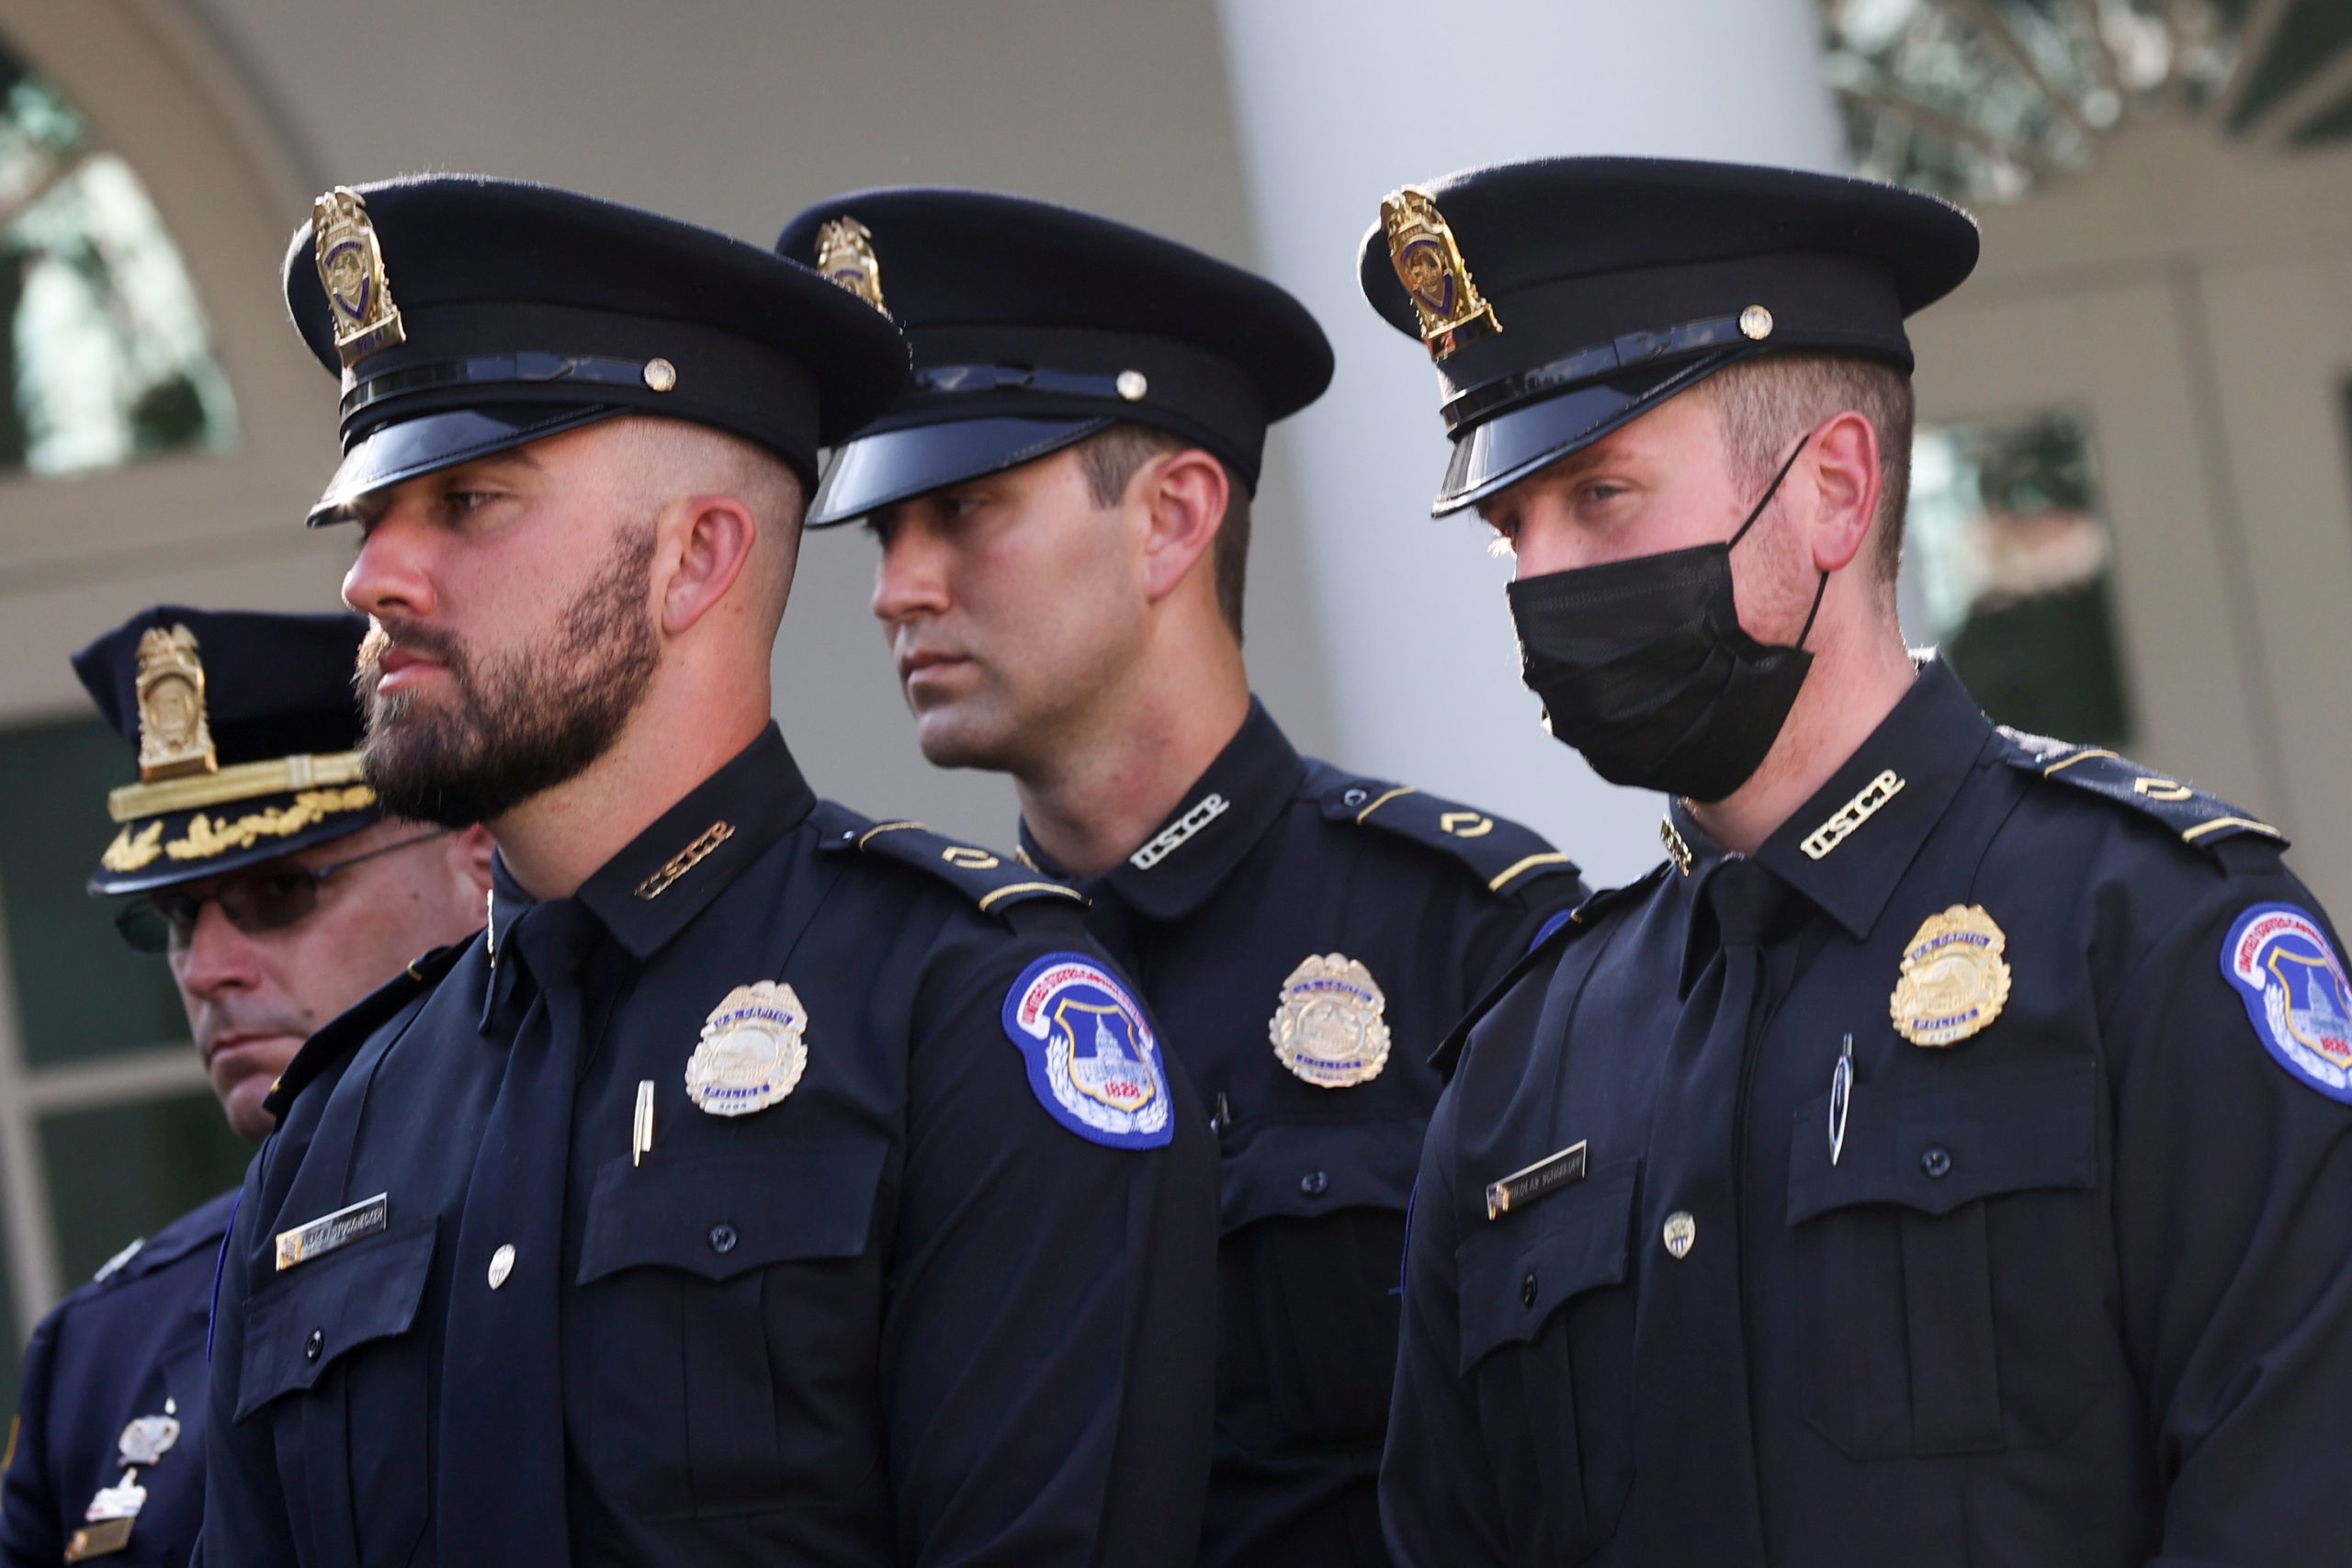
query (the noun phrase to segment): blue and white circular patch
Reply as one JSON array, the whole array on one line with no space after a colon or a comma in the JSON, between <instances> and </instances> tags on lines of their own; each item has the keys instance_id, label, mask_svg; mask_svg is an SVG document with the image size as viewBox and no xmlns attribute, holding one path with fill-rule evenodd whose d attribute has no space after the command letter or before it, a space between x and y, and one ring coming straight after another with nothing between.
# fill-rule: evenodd
<instances>
[{"instance_id":1,"label":"blue and white circular patch","mask_svg":"<svg viewBox=\"0 0 2352 1568\"><path fill-rule=\"evenodd\" d=\"M2294 1076L2331 1098L2352 1104L2352 983L2324 929L2311 913L2295 906L2270 902L2249 908L2232 926L2220 956L2224 976L2239 993L2257 1035L2275 1058Z\"/></svg>"},{"instance_id":2,"label":"blue and white circular patch","mask_svg":"<svg viewBox=\"0 0 2352 1568\"><path fill-rule=\"evenodd\" d=\"M1136 1149L1164 1146L1173 1137L1169 1086L1157 1044L1141 1009L1117 979L1082 953L1064 952L1047 954L1026 968L1007 994L1001 1015L1008 1036L1023 1055L1030 1084L1040 1103L1061 1124L1081 1136L1106 1146Z\"/></svg>"}]
</instances>

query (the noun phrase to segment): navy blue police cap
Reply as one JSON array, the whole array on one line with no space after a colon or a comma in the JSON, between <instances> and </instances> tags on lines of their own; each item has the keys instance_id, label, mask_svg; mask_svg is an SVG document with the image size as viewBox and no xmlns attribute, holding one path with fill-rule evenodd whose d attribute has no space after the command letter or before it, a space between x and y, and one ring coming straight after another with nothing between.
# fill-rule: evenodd
<instances>
[{"instance_id":1,"label":"navy blue police cap","mask_svg":"<svg viewBox=\"0 0 2352 1568\"><path fill-rule=\"evenodd\" d=\"M836 453L809 512L811 527L842 523L946 485L1014 467L1074 445L1118 422L1160 428L1218 457L1254 491L1268 425L1313 401L1329 383L1333 355L1319 325L1297 299L1267 280L1188 246L1109 220L1044 201L966 188L901 187L847 193L809 208L788 221L776 244L780 254L806 263L899 323L910 343L915 379L895 406Z\"/></svg>"},{"instance_id":2,"label":"navy blue police cap","mask_svg":"<svg viewBox=\"0 0 2352 1568\"><path fill-rule=\"evenodd\" d=\"M1967 213L1938 198L1872 181L1753 165L1650 159L1568 157L1477 167L1391 195L1361 246L1360 282L1367 300L1396 330L1424 341L1436 362L1442 419L1454 449L1431 513L1453 513L1587 445L1729 365L1765 354L1800 352L1859 357L1912 368L1904 319L1956 288L1978 257L1978 230Z\"/></svg>"},{"instance_id":3,"label":"navy blue police cap","mask_svg":"<svg viewBox=\"0 0 2352 1568\"><path fill-rule=\"evenodd\" d=\"M107 806L119 829L88 885L96 894L132 894L238 869L359 830L381 818L377 797L363 779L358 750L364 722L352 680L366 621L357 615L208 611L164 604L141 611L73 655L74 669L105 720L132 746L140 781L110 790Z\"/></svg>"},{"instance_id":4,"label":"navy blue police cap","mask_svg":"<svg viewBox=\"0 0 2352 1568\"><path fill-rule=\"evenodd\" d=\"M473 175L424 175L329 191L291 240L282 275L288 309L312 355L342 378L342 464L310 516L315 526L373 490L619 414L650 414L694 422L738 435L776 455L813 484L818 448L834 444L888 407L906 378L906 347L892 326L802 267L731 237L662 216L553 187Z\"/></svg>"}]
</instances>

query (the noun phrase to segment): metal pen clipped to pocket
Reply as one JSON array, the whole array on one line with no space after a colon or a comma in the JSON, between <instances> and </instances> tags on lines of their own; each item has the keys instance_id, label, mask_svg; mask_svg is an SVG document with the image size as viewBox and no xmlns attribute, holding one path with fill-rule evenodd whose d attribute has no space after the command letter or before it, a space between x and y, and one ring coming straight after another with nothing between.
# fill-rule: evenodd
<instances>
[{"instance_id":1,"label":"metal pen clipped to pocket","mask_svg":"<svg viewBox=\"0 0 2352 1568\"><path fill-rule=\"evenodd\" d=\"M1843 1036L1842 1051L1833 1069L1827 1131L1830 1156L1833 1168L1838 1163L1847 1129L1853 1086L1852 1035L1849 1032Z\"/></svg>"}]
</instances>

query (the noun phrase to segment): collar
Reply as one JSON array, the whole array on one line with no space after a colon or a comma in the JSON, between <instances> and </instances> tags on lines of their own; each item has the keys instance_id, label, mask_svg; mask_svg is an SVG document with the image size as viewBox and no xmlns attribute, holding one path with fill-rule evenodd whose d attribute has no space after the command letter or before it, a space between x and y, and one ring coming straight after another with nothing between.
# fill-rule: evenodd
<instances>
[{"instance_id":1,"label":"collar","mask_svg":"<svg viewBox=\"0 0 2352 1568\"><path fill-rule=\"evenodd\" d=\"M589 877L576 896L619 945L640 961L665 945L764 852L806 818L816 799L773 722L754 741L680 800ZM499 935L532 901L514 881L501 854L493 858L489 939L492 954L499 949Z\"/></svg>"},{"instance_id":2,"label":"collar","mask_svg":"<svg viewBox=\"0 0 2352 1568\"><path fill-rule=\"evenodd\" d=\"M1306 775L1306 764L1254 694L1243 725L1170 816L1125 860L1099 878L1080 879L1080 889L1098 898L1106 888L1139 915L1161 922L1181 918L1201 906L1238 865L1296 796ZM1023 851L1040 870L1063 880L1074 880L1042 853L1023 820L1019 830Z\"/></svg>"},{"instance_id":3,"label":"collar","mask_svg":"<svg viewBox=\"0 0 2352 1568\"><path fill-rule=\"evenodd\" d=\"M1996 745L1994 729L1946 662L1930 658L1893 710L1829 780L1761 845L1755 858L1829 915L1858 941L1867 937L1927 839L1973 771L1992 760ZM1698 827L1679 799L1669 807L1668 825L1686 841L1693 861L1690 881L1724 852Z\"/></svg>"}]
</instances>

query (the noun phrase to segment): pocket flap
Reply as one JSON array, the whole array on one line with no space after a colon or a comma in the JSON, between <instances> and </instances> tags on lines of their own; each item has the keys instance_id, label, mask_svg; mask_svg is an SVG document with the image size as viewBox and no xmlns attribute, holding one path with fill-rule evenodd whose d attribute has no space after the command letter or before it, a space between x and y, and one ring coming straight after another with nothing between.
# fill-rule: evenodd
<instances>
[{"instance_id":1,"label":"pocket flap","mask_svg":"<svg viewBox=\"0 0 2352 1568\"><path fill-rule=\"evenodd\" d=\"M1221 1163L1221 1230L1227 1235L1256 1220L1279 1216L1314 1218L1349 1208L1373 1207L1402 1212L1407 1206L1418 1169L1425 1121L1360 1123L1274 1123L1256 1127L1246 1145L1228 1153Z\"/></svg>"},{"instance_id":2,"label":"pocket flap","mask_svg":"<svg viewBox=\"0 0 2352 1568\"><path fill-rule=\"evenodd\" d=\"M1983 1064L1947 1063L1928 1081L1891 1089L1858 1085L1851 1095L1841 1154L1833 1166L1828 1145L1829 1096L1826 1093L1793 1118L1787 1221L1792 1226L1830 1211L1855 1204L1887 1203L1940 1215L1989 1195L2040 1189L2091 1189L2098 1181L2098 1074L2089 1055L2064 1058Z\"/></svg>"},{"instance_id":3,"label":"pocket flap","mask_svg":"<svg viewBox=\"0 0 2352 1568\"><path fill-rule=\"evenodd\" d=\"M1622 1283L1627 1279L1633 1208L1639 1161L1630 1158L1594 1172L1583 1180L1480 1225L1456 1247L1461 1346L1460 1371L1466 1374L1475 1363L1506 1344L1532 1340L1555 1311L1580 1293Z\"/></svg>"},{"instance_id":4,"label":"pocket flap","mask_svg":"<svg viewBox=\"0 0 2352 1568\"><path fill-rule=\"evenodd\" d=\"M627 1269L651 1266L686 1270L714 1280L781 1261L856 1257L867 1247L875 1200L888 1145L880 1139L768 1141L751 1150L663 1157L657 1152L640 1167L617 1158L601 1171L589 1201L577 1283L585 1284Z\"/></svg>"},{"instance_id":5,"label":"pocket flap","mask_svg":"<svg viewBox=\"0 0 2352 1568\"><path fill-rule=\"evenodd\" d=\"M413 1325L431 1269L436 1223L409 1233L362 1241L296 1266L254 1293L248 1308L234 1417L239 1421L282 1394L310 1389L339 1359L361 1344L407 1333Z\"/></svg>"}]
</instances>

